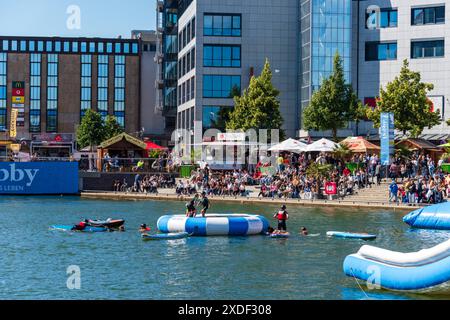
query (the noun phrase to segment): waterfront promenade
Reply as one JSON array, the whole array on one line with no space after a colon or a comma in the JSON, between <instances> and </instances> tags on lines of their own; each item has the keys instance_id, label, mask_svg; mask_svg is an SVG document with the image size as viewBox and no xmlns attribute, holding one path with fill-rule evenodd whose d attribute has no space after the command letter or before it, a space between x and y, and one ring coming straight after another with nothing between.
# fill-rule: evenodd
<instances>
[{"instance_id":1,"label":"waterfront promenade","mask_svg":"<svg viewBox=\"0 0 450 320\"><path fill-rule=\"evenodd\" d=\"M251 188L248 196L244 197L240 196L210 196L209 199L213 202L223 202L238 203L247 205L258 204L285 204L293 206L316 207L335 207L360 208L387 209L394 210L411 211L425 205L411 205L399 203L389 203L385 194L381 189L386 187L384 183L378 188L361 190L357 195L344 198L345 199L325 200L288 199L268 198L257 197L259 191L255 188ZM146 201L144 200L167 201L181 201L186 202L194 196L187 195L177 196L175 189L162 189L156 194L152 194L99 191L92 191L86 190L80 193L82 198L92 199Z\"/></svg>"}]
</instances>

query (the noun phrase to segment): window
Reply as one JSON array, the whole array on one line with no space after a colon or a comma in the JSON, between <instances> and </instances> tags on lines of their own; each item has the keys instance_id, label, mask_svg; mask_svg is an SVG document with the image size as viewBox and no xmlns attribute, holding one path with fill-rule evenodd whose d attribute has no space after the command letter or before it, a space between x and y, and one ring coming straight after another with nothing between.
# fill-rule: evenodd
<instances>
[{"instance_id":1,"label":"window","mask_svg":"<svg viewBox=\"0 0 450 320\"><path fill-rule=\"evenodd\" d=\"M412 41L411 46L411 59L425 58L440 57L444 57L445 53L444 46L444 40L432 40L428 41Z\"/></svg>"},{"instance_id":2,"label":"window","mask_svg":"<svg viewBox=\"0 0 450 320\"><path fill-rule=\"evenodd\" d=\"M70 42L66 41L65 40L63 47L64 45L64 49L63 49L65 53L71 52L70 51Z\"/></svg>"},{"instance_id":3,"label":"window","mask_svg":"<svg viewBox=\"0 0 450 320\"><path fill-rule=\"evenodd\" d=\"M376 61L393 60L397 60L397 43L387 43L371 42L367 42L365 48L365 61Z\"/></svg>"},{"instance_id":4,"label":"window","mask_svg":"<svg viewBox=\"0 0 450 320\"><path fill-rule=\"evenodd\" d=\"M83 118L86 111L91 108L92 94L92 55L81 55L81 96L80 117Z\"/></svg>"},{"instance_id":5,"label":"window","mask_svg":"<svg viewBox=\"0 0 450 320\"><path fill-rule=\"evenodd\" d=\"M109 76L108 78L109 61L109 57L101 54L98 58L98 99L97 97L98 104L97 108L103 119L105 119L108 114L108 84Z\"/></svg>"},{"instance_id":6,"label":"window","mask_svg":"<svg viewBox=\"0 0 450 320\"><path fill-rule=\"evenodd\" d=\"M60 41L56 41L54 44L54 48L55 52L61 52L61 43Z\"/></svg>"},{"instance_id":7,"label":"window","mask_svg":"<svg viewBox=\"0 0 450 320\"><path fill-rule=\"evenodd\" d=\"M223 131L226 127L226 123L229 119L230 112L232 111L232 107L222 106L203 106L202 111L202 120L203 132L209 129L217 129Z\"/></svg>"},{"instance_id":8,"label":"window","mask_svg":"<svg viewBox=\"0 0 450 320\"><path fill-rule=\"evenodd\" d=\"M125 56L115 56L115 71L114 78L115 76L114 104L114 115L117 121L121 127L125 127L125 80L126 82L125 73Z\"/></svg>"},{"instance_id":9,"label":"window","mask_svg":"<svg viewBox=\"0 0 450 320\"><path fill-rule=\"evenodd\" d=\"M7 40L3 40L2 43L3 51L9 51L9 41Z\"/></svg>"},{"instance_id":10,"label":"window","mask_svg":"<svg viewBox=\"0 0 450 320\"><path fill-rule=\"evenodd\" d=\"M80 48L81 46L81 52L83 53L87 53L87 43L85 42L81 42Z\"/></svg>"},{"instance_id":11,"label":"window","mask_svg":"<svg viewBox=\"0 0 450 320\"><path fill-rule=\"evenodd\" d=\"M25 52L27 49L27 44L26 46L27 42L23 40L21 41L20 42L20 50L21 52Z\"/></svg>"},{"instance_id":12,"label":"window","mask_svg":"<svg viewBox=\"0 0 450 320\"><path fill-rule=\"evenodd\" d=\"M77 53L79 51L79 47L78 42L72 42L72 51L73 53Z\"/></svg>"},{"instance_id":13,"label":"window","mask_svg":"<svg viewBox=\"0 0 450 320\"><path fill-rule=\"evenodd\" d=\"M29 44L29 48L28 48L30 52L34 52L35 50L35 41L29 41L28 46Z\"/></svg>"},{"instance_id":14,"label":"window","mask_svg":"<svg viewBox=\"0 0 450 320\"><path fill-rule=\"evenodd\" d=\"M204 45L204 67L241 67L241 46L233 46L211 45Z\"/></svg>"},{"instance_id":15,"label":"window","mask_svg":"<svg viewBox=\"0 0 450 320\"><path fill-rule=\"evenodd\" d=\"M204 14L204 36L228 36L241 37L241 15L231 15L209 14Z\"/></svg>"},{"instance_id":16,"label":"window","mask_svg":"<svg viewBox=\"0 0 450 320\"><path fill-rule=\"evenodd\" d=\"M132 46L132 53L134 54L138 54L139 52L139 47L137 43L133 43Z\"/></svg>"},{"instance_id":17,"label":"window","mask_svg":"<svg viewBox=\"0 0 450 320\"><path fill-rule=\"evenodd\" d=\"M232 98L235 94L240 94L241 86L241 76L219 75L203 75L203 98Z\"/></svg>"},{"instance_id":18,"label":"window","mask_svg":"<svg viewBox=\"0 0 450 320\"><path fill-rule=\"evenodd\" d=\"M375 11L366 14L366 28L381 28L398 27L398 13L397 9L392 9L381 9L379 12Z\"/></svg>"},{"instance_id":19,"label":"window","mask_svg":"<svg viewBox=\"0 0 450 320\"><path fill-rule=\"evenodd\" d=\"M0 131L6 131L7 117L7 60L8 56L7 53L4 53L0 52Z\"/></svg>"},{"instance_id":20,"label":"window","mask_svg":"<svg viewBox=\"0 0 450 320\"><path fill-rule=\"evenodd\" d=\"M411 19L411 24L414 25L437 24L441 24L445 23L445 6L436 6L438 7L412 8Z\"/></svg>"},{"instance_id":21,"label":"window","mask_svg":"<svg viewBox=\"0 0 450 320\"><path fill-rule=\"evenodd\" d=\"M53 52L53 45L52 41L46 41L46 52Z\"/></svg>"},{"instance_id":22,"label":"window","mask_svg":"<svg viewBox=\"0 0 450 320\"><path fill-rule=\"evenodd\" d=\"M41 64L42 54L31 54L30 57L30 103L29 124L30 122L29 131L32 132L41 132Z\"/></svg>"},{"instance_id":23,"label":"window","mask_svg":"<svg viewBox=\"0 0 450 320\"><path fill-rule=\"evenodd\" d=\"M47 117L46 126L46 132L57 132L58 124L57 118L58 118L58 54L48 54L47 57L47 112L46 119Z\"/></svg>"}]
</instances>

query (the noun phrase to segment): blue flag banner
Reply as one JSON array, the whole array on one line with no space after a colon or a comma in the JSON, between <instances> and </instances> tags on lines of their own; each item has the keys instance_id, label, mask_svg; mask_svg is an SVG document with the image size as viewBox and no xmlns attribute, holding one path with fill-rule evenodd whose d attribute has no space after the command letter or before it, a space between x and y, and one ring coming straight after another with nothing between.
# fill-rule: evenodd
<instances>
[{"instance_id":1,"label":"blue flag banner","mask_svg":"<svg viewBox=\"0 0 450 320\"><path fill-rule=\"evenodd\" d=\"M78 162L25 162L21 163L17 162L0 162L0 194L29 195L38 195L42 194L49 195L55 194L59 195L64 194L77 194L79 191L78 166Z\"/></svg>"},{"instance_id":2,"label":"blue flag banner","mask_svg":"<svg viewBox=\"0 0 450 320\"><path fill-rule=\"evenodd\" d=\"M395 135L394 137L395 132L394 125L394 117L393 113L381 113L380 118L380 129L381 151L381 165L390 165L391 158L394 154L394 143Z\"/></svg>"}]
</instances>

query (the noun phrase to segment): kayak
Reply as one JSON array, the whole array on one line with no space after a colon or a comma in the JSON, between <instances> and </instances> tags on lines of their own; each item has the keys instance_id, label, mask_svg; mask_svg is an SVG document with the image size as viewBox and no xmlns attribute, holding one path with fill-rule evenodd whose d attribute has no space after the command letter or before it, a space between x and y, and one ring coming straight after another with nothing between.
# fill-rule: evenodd
<instances>
[{"instance_id":1,"label":"kayak","mask_svg":"<svg viewBox=\"0 0 450 320\"><path fill-rule=\"evenodd\" d=\"M112 229L118 228L124 225L125 221L126 220L120 219L114 219L116 220L110 219L106 219L108 220L88 220L88 225L94 227L99 227L114 228Z\"/></svg>"},{"instance_id":2,"label":"kayak","mask_svg":"<svg viewBox=\"0 0 450 320\"><path fill-rule=\"evenodd\" d=\"M72 230L74 226L72 224L71 226L67 225L54 225L49 228L53 230L68 231L73 231L90 233L101 232L105 232L109 229L102 227L96 227L88 226L83 230Z\"/></svg>"},{"instance_id":3,"label":"kayak","mask_svg":"<svg viewBox=\"0 0 450 320\"><path fill-rule=\"evenodd\" d=\"M372 234L362 233L341 232L339 231L330 231L326 233L328 237L334 237L352 239L372 240L373 240L377 238L377 236Z\"/></svg>"},{"instance_id":4,"label":"kayak","mask_svg":"<svg viewBox=\"0 0 450 320\"><path fill-rule=\"evenodd\" d=\"M290 233L276 233L274 234L275 233L268 235L272 238L288 238L290 237Z\"/></svg>"},{"instance_id":5,"label":"kayak","mask_svg":"<svg viewBox=\"0 0 450 320\"><path fill-rule=\"evenodd\" d=\"M151 235L147 234L143 234L142 236L143 240L172 240L183 239L189 237L189 233L185 232L179 232L181 233L177 233L157 234L153 234Z\"/></svg>"}]
</instances>

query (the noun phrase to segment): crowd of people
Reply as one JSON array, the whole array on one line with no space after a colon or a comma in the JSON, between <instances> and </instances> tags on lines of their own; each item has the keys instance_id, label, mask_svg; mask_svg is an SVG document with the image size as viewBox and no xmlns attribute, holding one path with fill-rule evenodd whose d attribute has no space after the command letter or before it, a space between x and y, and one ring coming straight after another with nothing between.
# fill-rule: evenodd
<instances>
[{"instance_id":1,"label":"crowd of people","mask_svg":"<svg viewBox=\"0 0 450 320\"><path fill-rule=\"evenodd\" d=\"M123 180L114 180L113 185L113 191L118 192L143 193L149 194L152 193L158 193L158 189L163 188L174 188L176 183L175 177L172 175L157 174L153 175L148 174L146 175L136 174L134 177L134 183L130 184L125 177Z\"/></svg>"},{"instance_id":2,"label":"crowd of people","mask_svg":"<svg viewBox=\"0 0 450 320\"><path fill-rule=\"evenodd\" d=\"M391 180L389 187L389 201L406 204L430 203L438 203L444 201L450 194L450 175L444 173L441 166L443 162L442 158L437 163L428 155L414 155L408 160L396 159L389 167L389 176Z\"/></svg>"},{"instance_id":3,"label":"crowd of people","mask_svg":"<svg viewBox=\"0 0 450 320\"><path fill-rule=\"evenodd\" d=\"M442 160L436 162L428 155L413 154L409 159L396 158L389 167L382 166L379 156L375 154L356 154L346 161L341 160L330 154L321 153L314 156L310 154L283 153L276 160L276 170L270 174L266 169L273 167L271 162L259 163L252 168L229 171L213 172L208 165L193 172L190 179L178 182L176 188L177 195L190 195L201 192L214 196L249 196L248 186L255 186L258 191L258 197L285 199L309 199L322 198L327 195L326 186L331 183L335 185L337 197L342 198L356 193L363 188L369 188L374 185L380 185L383 179L388 177L394 182L389 185L390 195L390 200L405 203L435 203L444 201L450 193L450 175L444 174L441 168ZM325 173L319 174L309 169L314 165L319 165L327 168ZM349 162L354 166L349 169Z\"/></svg>"}]
</instances>

